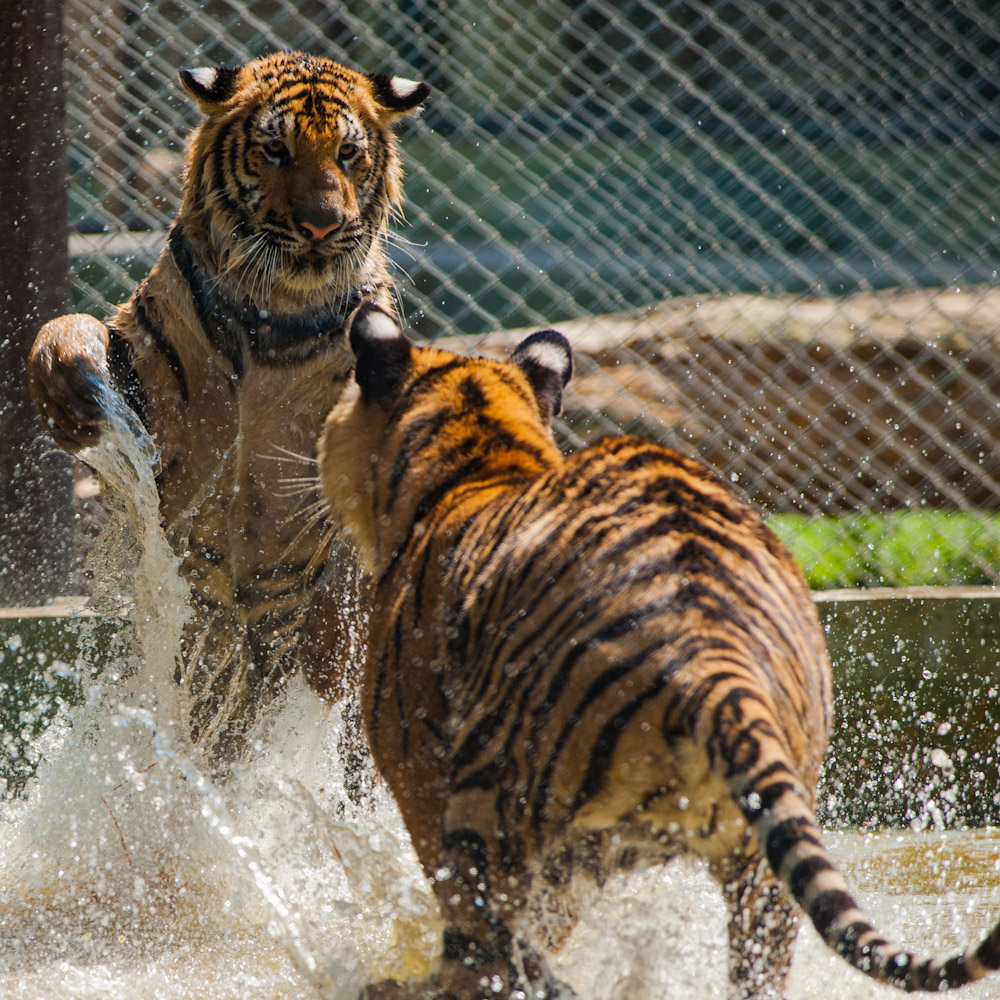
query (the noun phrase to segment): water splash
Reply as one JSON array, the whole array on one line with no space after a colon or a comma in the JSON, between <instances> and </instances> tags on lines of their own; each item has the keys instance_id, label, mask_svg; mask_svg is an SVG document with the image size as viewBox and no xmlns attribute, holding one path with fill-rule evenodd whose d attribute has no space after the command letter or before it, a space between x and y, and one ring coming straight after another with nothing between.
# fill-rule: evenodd
<instances>
[{"instance_id":1,"label":"water splash","mask_svg":"<svg viewBox=\"0 0 1000 1000\"><path fill-rule=\"evenodd\" d=\"M5 996L71 995L120 997L205 995L248 994L353 998L366 980L386 976L427 976L440 930L433 899L423 882L393 806L383 794L355 816L345 811L344 776L337 749L345 728L342 711L325 707L298 680L257 728L258 757L220 785L202 773L198 752L189 744L185 697L173 680L179 642L191 609L177 559L159 526L154 444L123 400L111 394L104 400L108 421L99 444L82 456L99 475L109 518L91 555L96 619L80 621L82 655L87 661L83 702L55 721L35 742L41 762L25 800L5 803L0 814L0 937L8 942L0 962L0 991ZM174 966L194 941L210 942L208 960L200 952L195 971ZM159 969L166 982L154 987L136 973L139 958ZM111 643L96 622L110 616L122 623ZM216 965L212 955L228 955L229 965Z\"/></svg>"}]
</instances>

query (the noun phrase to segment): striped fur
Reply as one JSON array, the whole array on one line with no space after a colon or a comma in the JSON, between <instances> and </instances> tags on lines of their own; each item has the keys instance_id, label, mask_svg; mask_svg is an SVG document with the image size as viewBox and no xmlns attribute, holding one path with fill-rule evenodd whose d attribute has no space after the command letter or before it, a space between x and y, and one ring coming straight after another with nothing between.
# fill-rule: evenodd
<instances>
[{"instance_id":1,"label":"striped fur","mask_svg":"<svg viewBox=\"0 0 1000 1000\"><path fill-rule=\"evenodd\" d=\"M909 990L955 987L1000 965L1000 926L975 950L946 962L918 959L883 939L860 912L822 843L814 817L815 789L831 720L831 680L824 639L809 591L791 558L755 513L699 462L634 437L613 438L564 458L547 428L570 368L569 346L554 332L532 335L506 364L412 346L387 314L364 305L351 325L357 382L328 417L321 445L320 479L332 513L354 538L373 583L370 642L363 680L364 717L375 761L393 791L448 924L437 979L414 987L385 983L369 987L369 997L482 997L521 988L530 996L567 996L528 943L534 918L570 905L569 884L576 873L601 880L614 868L691 852L705 859L722 887L729 911L731 996L781 997L802 908L829 945L866 974Z\"/></svg>"},{"instance_id":2,"label":"striped fur","mask_svg":"<svg viewBox=\"0 0 1000 1000\"><path fill-rule=\"evenodd\" d=\"M323 415L338 399L353 362L343 332L345 318L361 301L392 302L384 247L390 215L400 206L401 165L393 129L400 117L416 110L429 91L425 84L355 72L327 59L286 52L235 68L202 68L181 72L181 81L205 114L188 144L184 201L159 260L129 300L105 324L84 314L59 317L41 330L29 359L32 393L57 442L73 453L97 441L102 429L101 387L110 380L126 397L151 432L159 451L158 485L164 523L190 583L197 613L187 630L178 678L191 694L193 735L222 758L240 753L243 731L294 667L307 596L314 592L331 547L319 527L295 515L303 500L278 486L281 480L305 475L300 456L313 456Z\"/></svg>"}]
</instances>

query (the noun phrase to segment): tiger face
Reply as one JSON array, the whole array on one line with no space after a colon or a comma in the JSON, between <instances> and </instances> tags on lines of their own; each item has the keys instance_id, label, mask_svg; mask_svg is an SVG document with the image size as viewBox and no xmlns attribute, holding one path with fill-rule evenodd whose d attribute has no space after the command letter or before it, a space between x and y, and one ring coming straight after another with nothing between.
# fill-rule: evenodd
<instances>
[{"instance_id":1,"label":"tiger face","mask_svg":"<svg viewBox=\"0 0 1000 1000\"><path fill-rule=\"evenodd\" d=\"M219 260L222 277L260 306L287 308L287 299L298 307L345 294L358 285L358 274L374 283L383 264L378 240L400 202L402 170L392 126L402 116L416 111L429 92L429 86L400 78L360 73L325 58L282 52L236 68L200 68L182 71L179 78L207 116L189 142L184 213L196 219L210 235L212 254Z\"/></svg>"}]
</instances>

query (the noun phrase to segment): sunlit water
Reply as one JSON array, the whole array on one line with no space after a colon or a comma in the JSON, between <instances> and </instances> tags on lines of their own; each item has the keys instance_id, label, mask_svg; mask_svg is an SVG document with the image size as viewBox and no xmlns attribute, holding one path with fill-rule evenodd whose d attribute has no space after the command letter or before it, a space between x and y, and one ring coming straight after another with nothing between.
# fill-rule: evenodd
<instances>
[{"instance_id":1,"label":"sunlit water","mask_svg":"<svg viewBox=\"0 0 1000 1000\"><path fill-rule=\"evenodd\" d=\"M298 681L259 728L255 759L223 784L213 783L184 737L183 708L170 677L187 603L174 558L159 531L149 460L125 414L119 440L89 457L112 485L120 508L100 546L95 601L99 611L130 615L136 632L115 666L89 680L85 704L69 710L38 739L42 764L25 800L5 803L0 816L0 998L108 998L112 1000L353 999L364 982L385 976L422 977L431 969L441 933L437 912L390 797L376 787L372 804L349 805L338 748L344 723L338 708L325 707ZM552 963L586 1000L697 1000L726 996L724 913L718 891L703 869L677 862L611 882ZM830 835L833 850L881 928L922 949L955 950L981 935L1000 911L1000 835L980 832ZM807 926L801 936L790 987L793 1000L848 1000L896 994L872 985L829 953ZM1000 981L963 991L968 998L1000 997Z\"/></svg>"}]
</instances>

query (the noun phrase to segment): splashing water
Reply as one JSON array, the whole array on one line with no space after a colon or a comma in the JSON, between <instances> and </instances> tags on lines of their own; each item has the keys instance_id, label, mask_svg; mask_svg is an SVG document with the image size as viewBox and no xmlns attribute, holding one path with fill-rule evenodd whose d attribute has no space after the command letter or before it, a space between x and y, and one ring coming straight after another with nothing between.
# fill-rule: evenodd
<instances>
[{"instance_id":1,"label":"splashing water","mask_svg":"<svg viewBox=\"0 0 1000 1000\"><path fill-rule=\"evenodd\" d=\"M123 402L112 398L108 431L85 458L99 472L111 516L93 555L95 611L123 622L111 647L87 621L80 626L93 670L82 701L36 739L42 763L25 799L0 808L0 996L27 1000L50 997L170 1000L246 998L354 1000L363 983L388 976L416 980L430 973L440 945L441 921L392 800L377 784L371 804L350 805L339 747L346 727L345 706L324 706L297 677L254 732L255 757L220 784L209 779L187 739L186 708L173 676L180 636L190 609L177 561L159 527L152 443ZM552 967L587 1000L699 1000L726 995L724 914L720 894L703 869L682 862L616 880L591 906ZM839 833L832 844L850 875L862 876L859 894L885 929L927 948L956 948L976 937L1000 908L995 863L997 835L907 832L885 842ZM850 971L805 928L788 991L791 1000L828 1000L834 982L838 1000L897 995ZM893 850L925 859L927 837L937 837L939 873L963 866L964 878L893 886ZM962 995L982 998L1000 995L989 981Z\"/></svg>"},{"instance_id":2,"label":"splashing water","mask_svg":"<svg viewBox=\"0 0 1000 1000\"><path fill-rule=\"evenodd\" d=\"M370 977L428 975L438 933L436 910L390 800L380 795L355 818L344 806L343 775L337 748L344 725L341 710L323 707L301 682L294 682L282 704L261 723L257 743L267 750L221 785L206 777L187 738L186 707L173 676L182 631L189 614L186 586L178 575L178 561L161 531L153 472L156 449L128 407L115 396L105 400L110 419L100 442L83 457L98 472L110 517L90 559L94 575L93 610L123 621L113 648L99 648L96 624L81 621L81 643L94 666L81 703L38 737L41 765L24 801L4 803L0 823L0 992L4 997L81 996L269 996L352 998Z\"/></svg>"}]
</instances>

